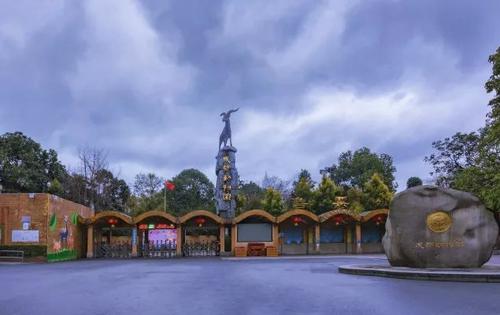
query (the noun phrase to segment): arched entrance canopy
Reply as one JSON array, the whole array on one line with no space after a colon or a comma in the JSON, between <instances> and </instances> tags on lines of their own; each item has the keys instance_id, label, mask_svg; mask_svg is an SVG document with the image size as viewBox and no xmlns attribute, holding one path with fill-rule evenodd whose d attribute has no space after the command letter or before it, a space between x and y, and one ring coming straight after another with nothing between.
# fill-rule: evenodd
<instances>
[{"instance_id":1,"label":"arched entrance canopy","mask_svg":"<svg viewBox=\"0 0 500 315\"><path fill-rule=\"evenodd\" d=\"M90 223L92 224L99 220L100 219L107 217L113 217L121 219L121 220L130 225L134 225L133 219L129 216L123 213L116 211L101 211L94 216L90 218Z\"/></svg>"},{"instance_id":2,"label":"arched entrance canopy","mask_svg":"<svg viewBox=\"0 0 500 315\"><path fill-rule=\"evenodd\" d=\"M299 209L293 209L295 210L290 210L284 213L277 217L277 223L281 223L293 216L304 216L309 218L313 221L315 222L319 222L319 219L317 215L307 210Z\"/></svg>"},{"instance_id":3,"label":"arched entrance canopy","mask_svg":"<svg viewBox=\"0 0 500 315\"><path fill-rule=\"evenodd\" d=\"M322 223L327 221L332 218L340 215L349 217L354 221L358 221L358 223L361 219L360 215L353 212L347 209L335 209L322 214L319 217L320 222Z\"/></svg>"},{"instance_id":4,"label":"arched entrance canopy","mask_svg":"<svg viewBox=\"0 0 500 315\"><path fill-rule=\"evenodd\" d=\"M276 217L275 217L269 213L263 210L257 209L253 209L255 210L250 210L243 213L238 216L234 219L234 223L237 224L246 219L250 217L258 216L266 219L272 223L276 223Z\"/></svg>"},{"instance_id":5,"label":"arched entrance canopy","mask_svg":"<svg viewBox=\"0 0 500 315\"><path fill-rule=\"evenodd\" d=\"M177 224L179 220L178 219L178 218L169 213L168 213L164 211L155 210L151 211L148 211L141 214L135 217L134 218L133 220L135 224L139 223L144 220L148 218L155 217L161 217L175 224Z\"/></svg>"},{"instance_id":6,"label":"arched entrance canopy","mask_svg":"<svg viewBox=\"0 0 500 315\"><path fill-rule=\"evenodd\" d=\"M206 210L196 210L190 212L179 218L179 223L183 224L184 223L193 218L201 216L210 218L214 221L219 224L223 224L224 220L220 217L213 213Z\"/></svg>"},{"instance_id":7,"label":"arched entrance canopy","mask_svg":"<svg viewBox=\"0 0 500 315\"><path fill-rule=\"evenodd\" d=\"M387 216L389 212L389 209L378 209L370 211L361 214L361 218L362 222L366 222L378 216Z\"/></svg>"}]
</instances>

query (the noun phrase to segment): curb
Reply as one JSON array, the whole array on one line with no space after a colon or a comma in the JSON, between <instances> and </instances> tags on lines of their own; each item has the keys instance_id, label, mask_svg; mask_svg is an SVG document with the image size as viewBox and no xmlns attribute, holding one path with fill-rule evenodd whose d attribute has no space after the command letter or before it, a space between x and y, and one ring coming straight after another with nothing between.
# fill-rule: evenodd
<instances>
[{"instance_id":1,"label":"curb","mask_svg":"<svg viewBox=\"0 0 500 315\"><path fill-rule=\"evenodd\" d=\"M221 257L221 260L234 261L257 260L303 260L326 259L373 259L386 260L385 256L378 255L361 255L356 255L286 255L270 257L271 256L256 256L234 257Z\"/></svg>"},{"instance_id":2,"label":"curb","mask_svg":"<svg viewBox=\"0 0 500 315\"><path fill-rule=\"evenodd\" d=\"M474 271L479 269L470 269L473 271L464 271L464 269L459 269L455 271L450 269L443 271L428 270L424 269L408 268L408 270L399 270L389 266L344 265L338 268L338 272L345 274L368 276L374 276L392 278L413 280L436 281L467 282L496 283L500 283L500 265L489 265L487 266L497 268L497 271L490 272Z\"/></svg>"}]
</instances>

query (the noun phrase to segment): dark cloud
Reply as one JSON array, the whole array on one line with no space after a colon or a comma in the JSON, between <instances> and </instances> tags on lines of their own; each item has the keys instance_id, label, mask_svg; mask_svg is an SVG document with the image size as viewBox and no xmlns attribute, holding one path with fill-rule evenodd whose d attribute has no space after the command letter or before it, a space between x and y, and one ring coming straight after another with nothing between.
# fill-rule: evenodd
<instances>
[{"instance_id":1,"label":"dark cloud","mask_svg":"<svg viewBox=\"0 0 500 315\"><path fill-rule=\"evenodd\" d=\"M0 132L20 130L47 146L57 149L66 163L75 164L78 147L91 144L107 150L113 167L130 181L137 172L153 171L169 178L187 166L200 168L213 178L213 165L221 123L218 113L234 105L242 108L233 118L235 144L238 148L238 165L243 179L260 180L265 172L287 178L293 177L300 168L309 168L316 177L320 168L334 163L340 152L366 146L392 155L398 168L397 178L402 187L408 176L416 175L427 179L428 167L421 160L431 149L431 142L460 130L471 131L483 124L488 97L482 87L489 74L488 56L500 43L499 1L493 1L313 1L210 1L138 2L130 0L113 2L87 1L81 4L63 1L44 3L29 1L0 5Z\"/></svg>"}]
</instances>

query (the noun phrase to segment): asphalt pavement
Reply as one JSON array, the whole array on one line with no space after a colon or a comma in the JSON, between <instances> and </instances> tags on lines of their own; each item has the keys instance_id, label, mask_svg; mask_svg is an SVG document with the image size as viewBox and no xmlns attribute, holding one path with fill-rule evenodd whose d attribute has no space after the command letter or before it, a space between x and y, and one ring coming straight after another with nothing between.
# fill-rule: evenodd
<instances>
[{"instance_id":1,"label":"asphalt pavement","mask_svg":"<svg viewBox=\"0 0 500 315\"><path fill-rule=\"evenodd\" d=\"M463 283L407 280L339 274L337 270L338 266L349 264L378 264L386 262L383 256L333 256L329 257L305 257L290 259L246 259L240 260L213 258L149 260L145 259L123 260L85 260L48 264L0 265L0 315L43 315L142 314L233 314L237 315L256 314L442 314L500 314L500 283Z\"/></svg>"}]
</instances>

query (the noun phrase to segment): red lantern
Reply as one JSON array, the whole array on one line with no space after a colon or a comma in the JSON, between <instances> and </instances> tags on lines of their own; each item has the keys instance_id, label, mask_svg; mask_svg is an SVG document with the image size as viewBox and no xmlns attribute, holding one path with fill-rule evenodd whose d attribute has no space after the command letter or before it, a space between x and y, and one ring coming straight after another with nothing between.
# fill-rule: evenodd
<instances>
[{"instance_id":1,"label":"red lantern","mask_svg":"<svg viewBox=\"0 0 500 315\"><path fill-rule=\"evenodd\" d=\"M349 222L350 217L345 215L339 214L341 215L338 215L334 216L333 220L334 220L335 225L338 225L350 223Z\"/></svg>"},{"instance_id":2,"label":"red lantern","mask_svg":"<svg viewBox=\"0 0 500 315\"><path fill-rule=\"evenodd\" d=\"M108 223L111 227L115 227L115 226L118 222L118 220L114 218L110 218L108 219Z\"/></svg>"},{"instance_id":3,"label":"red lantern","mask_svg":"<svg viewBox=\"0 0 500 315\"><path fill-rule=\"evenodd\" d=\"M147 230L148 229L148 225L146 224L140 224L139 227L140 230Z\"/></svg>"},{"instance_id":4,"label":"red lantern","mask_svg":"<svg viewBox=\"0 0 500 315\"><path fill-rule=\"evenodd\" d=\"M302 219L302 218L298 216L294 216L293 218L292 216L292 221L294 225L294 226L298 226L301 223L305 223L304 219Z\"/></svg>"},{"instance_id":5,"label":"red lantern","mask_svg":"<svg viewBox=\"0 0 500 315\"><path fill-rule=\"evenodd\" d=\"M205 222L206 222L205 218L201 217L199 217L195 219L195 223L199 226L197 227L202 227Z\"/></svg>"},{"instance_id":6,"label":"red lantern","mask_svg":"<svg viewBox=\"0 0 500 315\"><path fill-rule=\"evenodd\" d=\"M371 220L374 220L376 224L376 225L380 225L381 224L385 221L385 218L386 216L382 214L376 216Z\"/></svg>"}]
</instances>

